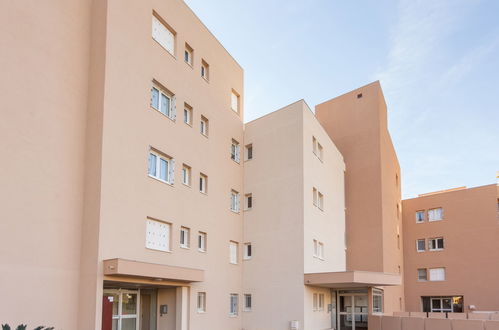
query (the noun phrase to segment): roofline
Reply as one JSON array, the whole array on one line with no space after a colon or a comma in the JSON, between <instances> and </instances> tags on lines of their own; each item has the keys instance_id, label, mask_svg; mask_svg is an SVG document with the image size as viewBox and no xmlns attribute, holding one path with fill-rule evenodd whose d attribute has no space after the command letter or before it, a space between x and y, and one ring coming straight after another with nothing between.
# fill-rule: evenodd
<instances>
[{"instance_id":1,"label":"roofline","mask_svg":"<svg viewBox=\"0 0 499 330\"><path fill-rule=\"evenodd\" d=\"M483 188L488 187L497 186L499 185L494 183L494 184L481 185L481 186L468 187L464 186L460 187L447 189L433 192L420 194L416 197L409 198L405 199L402 200L404 201L411 200L428 197L434 196L442 194L451 193L461 191L467 191L475 189Z\"/></svg>"},{"instance_id":2,"label":"roofline","mask_svg":"<svg viewBox=\"0 0 499 330\"><path fill-rule=\"evenodd\" d=\"M377 80L372 82L371 82L360 87L354 89L347 92L345 92L339 95L317 104L316 107L317 107L325 103L327 103L333 100L341 97L354 92L371 85L378 84L380 87L381 89L381 84L379 80Z\"/></svg>"},{"instance_id":3,"label":"roofline","mask_svg":"<svg viewBox=\"0 0 499 330\"><path fill-rule=\"evenodd\" d=\"M276 110L270 112L257 118L243 124L246 125L252 123L260 119L264 118L282 110L284 110L287 108L300 102L303 102L309 110L313 113L313 112L309 106L304 99L300 99L296 101L280 108Z\"/></svg>"}]
</instances>

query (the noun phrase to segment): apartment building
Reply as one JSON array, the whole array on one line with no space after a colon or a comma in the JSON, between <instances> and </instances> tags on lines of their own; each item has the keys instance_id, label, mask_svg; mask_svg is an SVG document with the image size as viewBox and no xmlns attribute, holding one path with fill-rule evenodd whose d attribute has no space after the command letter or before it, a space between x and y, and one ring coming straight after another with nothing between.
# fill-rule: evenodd
<instances>
[{"instance_id":1,"label":"apartment building","mask_svg":"<svg viewBox=\"0 0 499 330\"><path fill-rule=\"evenodd\" d=\"M367 329L367 315L403 309L400 219L400 171L386 125L386 106L377 82L316 106L316 117L303 100L244 125L243 70L182 0L161 0L126 2L88 0L30 7L19 2L0 3L3 48L0 87L6 96L0 101L5 120L0 121L1 181L0 199L6 201L0 210L0 280L3 299L0 305L0 322L33 326L50 325L60 329L145 330L246 329ZM20 109L19 101L27 96L35 105Z\"/></svg>"},{"instance_id":2,"label":"apartment building","mask_svg":"<svg viewBox=\"0 0 499 330\"><path fill-rule=\"evenodd\" d=\"M443 312L499 311L499 289L496 283L499 276L499 250L497 242L499 235L499 185L494 184L473 188L463 187L419 195L419 197L403 201L405 283L406 311Z\"/></svg>"}]
</instances>

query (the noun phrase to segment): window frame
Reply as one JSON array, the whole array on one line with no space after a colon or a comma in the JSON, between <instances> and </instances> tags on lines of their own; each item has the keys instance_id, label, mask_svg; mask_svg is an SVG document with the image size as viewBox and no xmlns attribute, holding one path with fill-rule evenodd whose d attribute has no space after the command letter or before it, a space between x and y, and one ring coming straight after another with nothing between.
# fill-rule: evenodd
<instances>
[{"instance_id":1,"label":"window frame","mask_svg":"<svg viewBox=\"0 0 499 330\"><path fill-rule=\"evenodd\" d=\"M240 94L233 89L231 91L231 102L230 106L231 110L237 114L241 113L240 112ZM234 110L234 102L236 107Z\"/></svg>"},{"instance_id":2,"label":"window frame","mask_svg":"<svg viewBox=\"0 0 499 330\"><path fill-rule=\"evenodd\" d=\"M240 164L240 149L241 151L240 145L238 141L234 139L231 140L230 156L231 160L232 160L238 164Z\"/></svg>"},{"instance_id":3,"label":"window frame","mask_svg":"<svg viewBox=\"0 0 499 330\"><path fill-rule=\"evenodd\" d=\"M252 310L252 294L249 294L247 293L243 295L243 312L251 312ZM249 300L249 305L248 303Z\"/></svg>"},{"instance_id":4,"label":"window frame","mask_svg":"<svg viewBox=\"0 0 499 330\"><path fill-rule=\"evenodd\" d=\"M429 279L428 269L426 268L418 268L417 271L417 281L422 282L427 282ZM420 275L420 271L424 271L424 277L423 279Z\"/></svg>"},{"instance_id":5,"label":"window frame","mask_svg":"<svg viewBox=\"0 0 499 330\"><path fill-rule=\"evenodd\" d=\"M415 213L415 219L416 223L424 223L425 221L425 211L423 210L417 210ZM419 221L418 214L422 214L422 219L420 220Z\"/></svg>"},{"instance_id":6,"label":"window frame","mask_svg":"<svg viewBox=\"0 0 499 330\"><path fill-rule=\"evenodd\" d=\"M442 207L438 207L434 208L428 209L428 221L431 222L440 221L444 220L444 212ZM441 217L437 218L432 218L431 214L434 214L429 212L436 211L436 210L440 210L439 215Z\"/></svg>"},{"instance_id":7,"label":"window frame","mask_svg":"<svg viewBox=\"0 0 499 330\"><path fill-rule=\"evenodd\" d=\"M253 198L252 193L248 193L246 194L245 195L245 211L251 210L253 207Z\"/></svg>"},{"instance_id":8,"label":"window frame","mask_svg":"<svg viewBox=\"0 0 499 330\"><path fill-rule=\"evenodd\" d=\"M201 77L207 82L209 82L210 78L210 65L203 59L202 58L201 65Z\"/></svg>"},{"instance_id":9,"label":"window frame","mask_svg":"<svg viewBox=\"0 0 499 330\"><path fill-rule=\"evenodd\" d=\"M233 317L237 317L239 313L239 294L235 293L231 293L230 296L230 301L229 316Z\"/></svg>"},{"instance_id":10,"label":"window frame","mask_svg":"<svg viewBox=\"0 0 499 330\"><path fill-rule=\"evenodd\" d=\"M189 126L192 127L193 115L193 109L189 104L185 103L184 102L183 120L184 123ZM188 115L188 121L186 121L186 112Z\"/></svg>"},{"instance_id":11,"label":"window frame","mask_svg":"<svg viewBox=\"0 0 499 330\"><path fill-rule=\"evenodd\" d=\"M200 173L199 180L199 192L205 194L205 195L208 194L208 176L202 173Z\"/></svg>"},{"instance_id":12,"label":"window frame","mask_svg":"<svg viewBox=\"0 0 499 330\"><path fill-rule=\"evenodd\" d=\"M189 227L181 226L180 231L179 242L180 240L180 248L186 249L190 249L190 229Z\"/></svg>"},{"instance_id":13,"label":"window frame","mask_svg":"<svg viewBox=\"0 0 499 330\"><path fill-rule=\"evenodd\" d=\"M206 298L206 292L198 292L197 299L197 313L206 313L206 303L207 299Z\"/></svg>"},{"instance_id":14,"label":"window frame","mask_svg":"<svg viewBox=\"0 0 499 330\"><path fill-rule=\"evenodd\" d=\"M445 267L436 267L432 268L429 268L428 277L429 278L428 280L432 282L441 282L446 281L446 271ZM442 279L433 279L432 272L437 270L442 270Z\"/></svg>"},{"instance_id":15,"label":"window frame","mask_svg":"<svg viewBox=\"0 0 499 330\"><path fill-rule=\"evenodd\" d=\"M429 238L428 241L428 250L431 251L442 251L445 249L444 238L442 237L435 237L433 238ZM438 247L439 246L439 242L440 240L442 244L442 248ZM432 248L432 247L433 243L435 247Z\"/></svg>"},{"instance_id":16,"label":"window frame","mask_svg":"<svg viewBox=\"0 0 499 330\"><path fill-rule=\"evenodd\" d=\"M193 68L194 60L194 50L186 41L184 48L184 62L190 66L192 68ZM188 55L188 59L186 59L186 55Z\"/></svg>"},{"instance_id":17,"label":"window frame","mask_svg":"<svg viewBox=\"0 0 499 330\"><path fill-rule=\"evenodd\" d=\"M251 242L245 242L243 248L243 260L248 260L252 259L253 250Z\"/></svg>"},{"instance_id":18,"label":"window frame","mask_svg":"<svg viewBox=\"0 0 499 330\"><path fill-rule=\"evenodd\" d=\"M207 252L207 233L205 232L199 231L198 234L198 251L203 253Z\"/></svg>"},{"instance_id":19,"label":"window frame","mask_svg":"<svg viewBox=\"0 0 499 330\"><path fill-rule=\"evenodd\" d=\"M422 238L424 239L416 239L416 251L419 252L426 252L426 239ZM423 248L421 251L419 244L422 240L423 244Z\"/></svg>"},{"instance_id":20,"label":"window frame","mask_svg":"<svg viewBox=\"0 0 499 330\"><path fill-rule=\"evenodd\" d=\"M148 176L152 178L167 184L172 185L174 184L174 180L175 162L174 158L167 155L151 147L150 148L148 154ZM161 161L164 161L166 163L166 167L165 178L163 179L161 174L163 173L161 169ZM154 174L151 173L152 168L151 167L151 156L155 156Z\"/></svg>"},{"instance_id":21,"label":"window frame","mask_svg":"<svg viewBox=\"0 0 499 330\"><path fill-rule=\"evenodd\" d=\"M373 288L372 291L372 304L373 314L383 314L384 308L384 291L381 289ZM374 307L376 306L375 297L380 297L380 304L379 308Z\"/></svg>"},{"instance_id":22,"label":"window frame","mask_svg":"<svg viewBox=\"0 0 499 330\"><path fill-rule=\"evenodd\" d=\"M209 120L205 116L201 115L200 124L200 131L201 135L206 136L204 137L209 137Z\"/></svg>"},{"instance_id":23,"label":"window frame","mask_svg":"<svg viewBox=\"0 0 499 330\"><path fill-rule=\"evenodd\" d=\"M150 107L154 110L158 112L169 119L175 122L176 120L176 94L170 91L155 80L153 80L151 89L150 102ZM162 100L163 96L168 100L168 106L167 110L163 109L163 104ZM154 89L158 93L157 100L158 104L156 108L156 106L153 101Z\"/></svg>"},{"instance_id":24,"label":"window frame","mask_svg":"<svg viewBox=\"0 0 499 330\"><path fill-rule=\"evenodd\" d=\"M182 167L181 178L182 184L186 186L191 187L192 175L192 168L188 165L184 163ZM187 182L186 180L187 177Z\"/></svg>"},{"instance_id":25,"label":"window frame","mask_svg":"<svg viewBox=\"0 0 499 330\"><path fill-rule=\"evenodd\" d=\"M237 191L233 189L231 191L231 199L230 210L235 213L239 213L240 211L240 193Z\"/></svg>"},{"instance_id":26,"label":"window frame","mask_svg":"<svg viewBox=\"0 0 499 330\"><path fill-rule=\"evenodd\" d=\"M253 144L251 143L246 145L245 146L245 161L248 161L253 159Z\"/></svg>"}]
</instances>

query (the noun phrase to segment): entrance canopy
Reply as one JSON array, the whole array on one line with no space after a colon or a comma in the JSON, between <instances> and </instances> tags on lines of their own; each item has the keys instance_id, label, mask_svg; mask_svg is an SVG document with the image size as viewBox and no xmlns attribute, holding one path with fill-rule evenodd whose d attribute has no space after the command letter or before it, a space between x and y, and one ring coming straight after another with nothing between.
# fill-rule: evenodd
<instances>
[{"instance_id":1,"label":"entrance canopy","mask_svg":"<svg viewBox=\"0 0 499 330\"><path fill-rule=\"evenodd\" d=\"M342 272L311 273L304 274L304 283L307 285L332 288L350 288L361 287L384 286L392 286L401 285L402 281L401 276L397 274L377 272L361 271L346 271Z\"/></svg>"},{"instance_id":2,"label":"entrance canopy","mask_svg":"<svg viewBox=\"0 0 499 330\"><path fill-rule=\"evenodd\" d=\"M136 261L117 258L113 259L104 260L104 275L109 276L140 278L150 279L156 281L173 281L190 283L188 282L200 282L204 280L204 270L189 268L164 265Z\"/></svg>"}]
</instances>

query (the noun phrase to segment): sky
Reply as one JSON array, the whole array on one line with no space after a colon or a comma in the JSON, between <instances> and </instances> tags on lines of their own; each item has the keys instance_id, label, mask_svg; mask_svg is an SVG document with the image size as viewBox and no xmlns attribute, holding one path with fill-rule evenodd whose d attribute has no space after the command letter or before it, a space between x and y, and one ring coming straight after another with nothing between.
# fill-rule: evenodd
<instances>
[{"instance_id":1,"label":"sky","mask_svg":"<svg viewBox=\"0 0 499 330\"><path fill-rule=\"evenodd\" d=\"M471 187L495 183L499 161L499 1L494 0L264 0L186 0L186 2L245 70L245 122L252 120L301 99L305 100L311 107L376 80L381 82L388 108L389 128L401 167L403 198L412 198L422 193L462 186Z\"/></svg>"}]
</instances>

